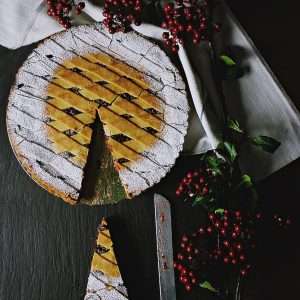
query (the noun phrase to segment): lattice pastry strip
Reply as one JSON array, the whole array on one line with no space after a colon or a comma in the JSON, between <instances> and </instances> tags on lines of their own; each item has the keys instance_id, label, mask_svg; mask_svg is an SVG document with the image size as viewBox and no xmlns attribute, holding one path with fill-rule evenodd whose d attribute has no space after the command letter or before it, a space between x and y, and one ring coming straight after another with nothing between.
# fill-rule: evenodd
<instances>
[{"instance_id":1,"label":"lattice pastry strip","mask_svg":"<svg viewBox=\"0 0 300 300\"><path fill-rule=\"evenodd\" d=\"M49 83L47 91L49 96L54 98L53 99L49 99L48 102L62 110L72 107L73 107L82 112L87 114L94 119L95 117L95 113L97 108L97 104L89 101L79 95L76 94L57 85L50 83Z\"/></svg>"},{"instance_id":2,"label":"lattice pastry strip","mask_svg":"<svg viewBox=\"0 0 300 300\"><path fill-rule=\"evenodd\" d=\"M77 88L79 93L84 96L91 100L98 100L101 94L101 99L105 100L107 103L111 103L117 96L109 90L77 73L71 70L61 68L57 71L56 75L61 81L61 83L65 82L67 84L62 87L68 88L71 85Z\"/></svg>"},{"instance_id":3,"label":"lattice pastry strip","mask_svg":"<svg viewBox=\"0 0 300 300\"><path fill-rule=\"evenodd\" d=\"M100 107L98 110L101 121L106 125L103 126L114 128L119 130L122 132L126 133L126 135L133 139L138 143L147 147L150 147L157 139L156 137L150 134L136 125L124 118L119 118L121 117L108 109L104 107Z\"/></svg>"},{"instance_id":4,"label":"lattice pastry strip","mask_svg":"<svg viewBox=\"0 0 300 300\"><path fill-rule=\"evenodd\" d=\"M142 153L149 148L148 146L138 143L133 139L127 137L127 135L121 130L117 128L114 128L110 126L104 126L104 129L106 136L111 137L114 139L117 136L124 136L127 138L121 143L123 144L134 151L134 152L141 153Z\"/></svg>"},{"instance_id":5,"label":"lattice pastry strip","mask_svg":"<svg viewBox=\"0 0 300 300\"><path fill-rule=\"evenodd\" d=\"M47 135L49 140L54 143L54 151L59 154L59 153L63 153L67 152L72 154L74 157L73 156L73 161L77 163L80 166L84 163L86 162L88 154L88 148L84 146L83 146L69 137L53 128L45 124L48 135Z\"/></svg>"},{"instance_id":6,"label":"lattice pastry strip","mask_svg":"<svg viewBox=\"0 0 300 300\"><path fill-rule=\"evenodd\" d=\"M47 123L61 132L65 131L70 130L77 132L72 135L72 138L78 141L82 144L89 144L91 139L92 131L92 129L76 119L64 112L48 104L46 104L46 108L45 110L47 114L52 121L51 121Z\"/></svg>"},{"instance_id":7,"label":"lattice pastry strip","mask_svg":"<svg viewBox=\"0 0 300 300\"><path fill-rule=\"evenodd\" d=\"M124 158L129 161L132 162L133 162L140 158L141 157L140 154L136 152L122 144L110 137L107 141L108 145L112 152L112 154L115 160L118 160Z\"/></svg>"},{"instance_id":8,"label":"lattice pastry strip","mask_svg":"<svg viewBox=\"0 0 300 300\"><path fill-rule=\"evenodd\" d=\"M142 126L140 127L151 127L159 131L161 130L162 124L161 120L160 120L146 111L142 109L138 106L134 104L120 96L116 98L116 99L110 107L111 109L112 110L121 115L126 114L135 118L131 121L135 123L135 119L138 119L139 122L135 124Z\"/></svg>"},{"instance_id":9,"label":"lattice pastry strip","mask_svg":"<svg viewBox=\"0 0 300 300\"><path fill-rule=\"evenodd\" d=\"M142 108L146 110L150 109L154 110L157 115L162 114L158 111L155 111L155 107L158 105L152 105L158 101L156 97L146 91L144 92L143 90L142 94L142 98L134 98L133 96L133 102L134 102ZM118 95L120 95L124 94L124 89L120 88L115 85L111 83L108 83L101 79L96 75L92 73L86 72L85 71L81 73L91 80L95 82L101 82L103 85L105 87L111 91Z\"/></svg>"},{"instance_id":10,"label":"lattice pastry strip","mask_svg":"<svg viewBox=\"0 0 300 300\"><path fill-rule=\"evenodd\" d=\"M124 77L119 77L121 76L115 74L111 71L106 68L99 65L95 65L95 64L88 61L81 57L77 57L65 63L65 67L74 68L80 69L86 73L92 74L94 79L98 77L98 81L105 81L115 86L120 90L121 90L125 93L127 93L136 98L141 98L141 100L149 104L153 108L162 113L160 104L157 98L147 91L140 87L135 83Z\"/></svg>"},{"instance_id":11,"label":"lattice pastry strip","mask_svg":"<svg viewBox=\"0 0 300 300\"><path fill-rule=\"evenodd\" d=\"M144 79L144 74L140 72L129 66L117 60L106 54L102 53L92 53L85 55L85 57L92 62L97 63L99 63L106 66L111 69L115 72L122 76L126 76L134 81L139 85L145 89L149 89L149 85Z\"/></svg>"}]
</instances>

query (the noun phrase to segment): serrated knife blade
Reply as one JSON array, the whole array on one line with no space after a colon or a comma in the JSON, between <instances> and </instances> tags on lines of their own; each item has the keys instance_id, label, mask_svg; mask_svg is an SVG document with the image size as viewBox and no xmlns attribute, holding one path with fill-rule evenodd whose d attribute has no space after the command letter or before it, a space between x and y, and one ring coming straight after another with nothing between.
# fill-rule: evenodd
<instances>
[{"instance_id":1,"label":"serrated knife blade","mask_svg":"<svg viewBox=\"0 0 300 300\"><path fill-rule=\"evenodd\" d=\"M160 300L176 300L175 275L174 277L173 258L172 233L171 213L170 204L168 200L164 197L158 194L155 194L154 197L155 217L156 233L157 255L158 261L158 274L159 280Z\"/></svg>"}]
</instances>

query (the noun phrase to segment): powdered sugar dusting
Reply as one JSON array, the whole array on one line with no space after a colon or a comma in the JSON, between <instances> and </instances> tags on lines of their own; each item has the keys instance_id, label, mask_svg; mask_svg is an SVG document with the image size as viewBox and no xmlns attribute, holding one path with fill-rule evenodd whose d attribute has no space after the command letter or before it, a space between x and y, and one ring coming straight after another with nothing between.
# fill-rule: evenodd
<instances>
[{"instance_id":1,"label":"powdered sugar dusting","mask_svg":"<svg viewBox=\"0 0 300 300\"><path fill-rule=\"evenodd\" d=\"M102 272L95 271L91 271L88 279L87 288L87 292L83 300L97 300L101 299L112 300L124 300L128 299L127 291L124 285L121 277L114 278L105 276Z\"/></svg>"}]
</instances>

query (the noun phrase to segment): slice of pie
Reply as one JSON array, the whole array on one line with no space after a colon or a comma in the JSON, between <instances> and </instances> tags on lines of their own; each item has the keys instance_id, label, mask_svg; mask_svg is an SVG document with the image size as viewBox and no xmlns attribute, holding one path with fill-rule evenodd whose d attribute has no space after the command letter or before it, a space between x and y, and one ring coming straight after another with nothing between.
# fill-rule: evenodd
<instances>
[{"instance_id":1,"label":"slice of pie","mask_svg":"<svg viewBox=\"0 0 300 300\"><path fill-rule=\"evenodd\" d=\"M98 234L95 251L92 260L91 269L90 274L88 279L86 295L85 294L84 300L123 300L128 299L127 289L124 285L115 255L111 238L109 230L107 226L107 222L103 219L98 229Z\"/></svg>"},{"instance_id":2,"label":"slice of pie","mask_svg":"<svg viewBox=\"0 0 300 300\"><path fill-rule=\"evenodd\" d=\"M164 52L156 45L135 32L110 35L101 24L90 26L81 26L52 36L36 48L18 72L15 86L12 90L9 100L7 116L7 124L10 140L15 153L23 167L35 181L50 192L70 203L103 204L116 202L124 198L132 198L161 180L173 165L181 150L187 128L188 106L184 83L178 71Z\"/></svg>"}]
</instances>

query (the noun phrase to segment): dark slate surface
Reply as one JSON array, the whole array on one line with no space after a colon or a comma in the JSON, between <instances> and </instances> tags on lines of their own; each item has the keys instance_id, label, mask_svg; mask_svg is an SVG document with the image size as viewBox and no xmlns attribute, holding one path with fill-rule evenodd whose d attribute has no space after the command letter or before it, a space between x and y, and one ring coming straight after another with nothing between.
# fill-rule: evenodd
<instances>
[{"instance_id":1,"label":"dark slate surface","mask_svg":"<svg viewBox=\"0 0 300 300\"><path fill-rule=\"evenodd\" d=\"M83 206L71 207L39 188L23 171L14 157L8 142L5 123L7 97L17 69L33 48L29 46L13 51L0 47L0 280L0 300L69 300L82 299L85 290L96 227L102 216L111 216L112 231L121 268L132 300L150 299L154 300L159 299L157 285L152 190L134 200L123 202L116 206L91 208ZM264 210L267 215L277 211L291 215L294 219L294 224L287 234L283 235L266 224L260 235L260 244L258 248L257 269L253 276L246 283L243 299L297 299L299 281L299 255L300 245L298 241L299 229L298 215L300 196L299 180L300 162L299 160L269 178L259 186L260 193L264 200ZM250 2L231 1L234 10L297 105L299 105L298 72L299 62L297 58L300 48L296 44L297 25L293 18L296 14L295 5L274 1L271 5L255 0ZM175 240L179 234L196 228L202 221L200 209L192 209L186 204L175 201L174 190L178 177L195 162L198 158L182 158L166 179L155 189L172 199ZM205 291L187 296L180 287L177 299L213 299L211 295Z\"/></svg>"}]
</instances>

